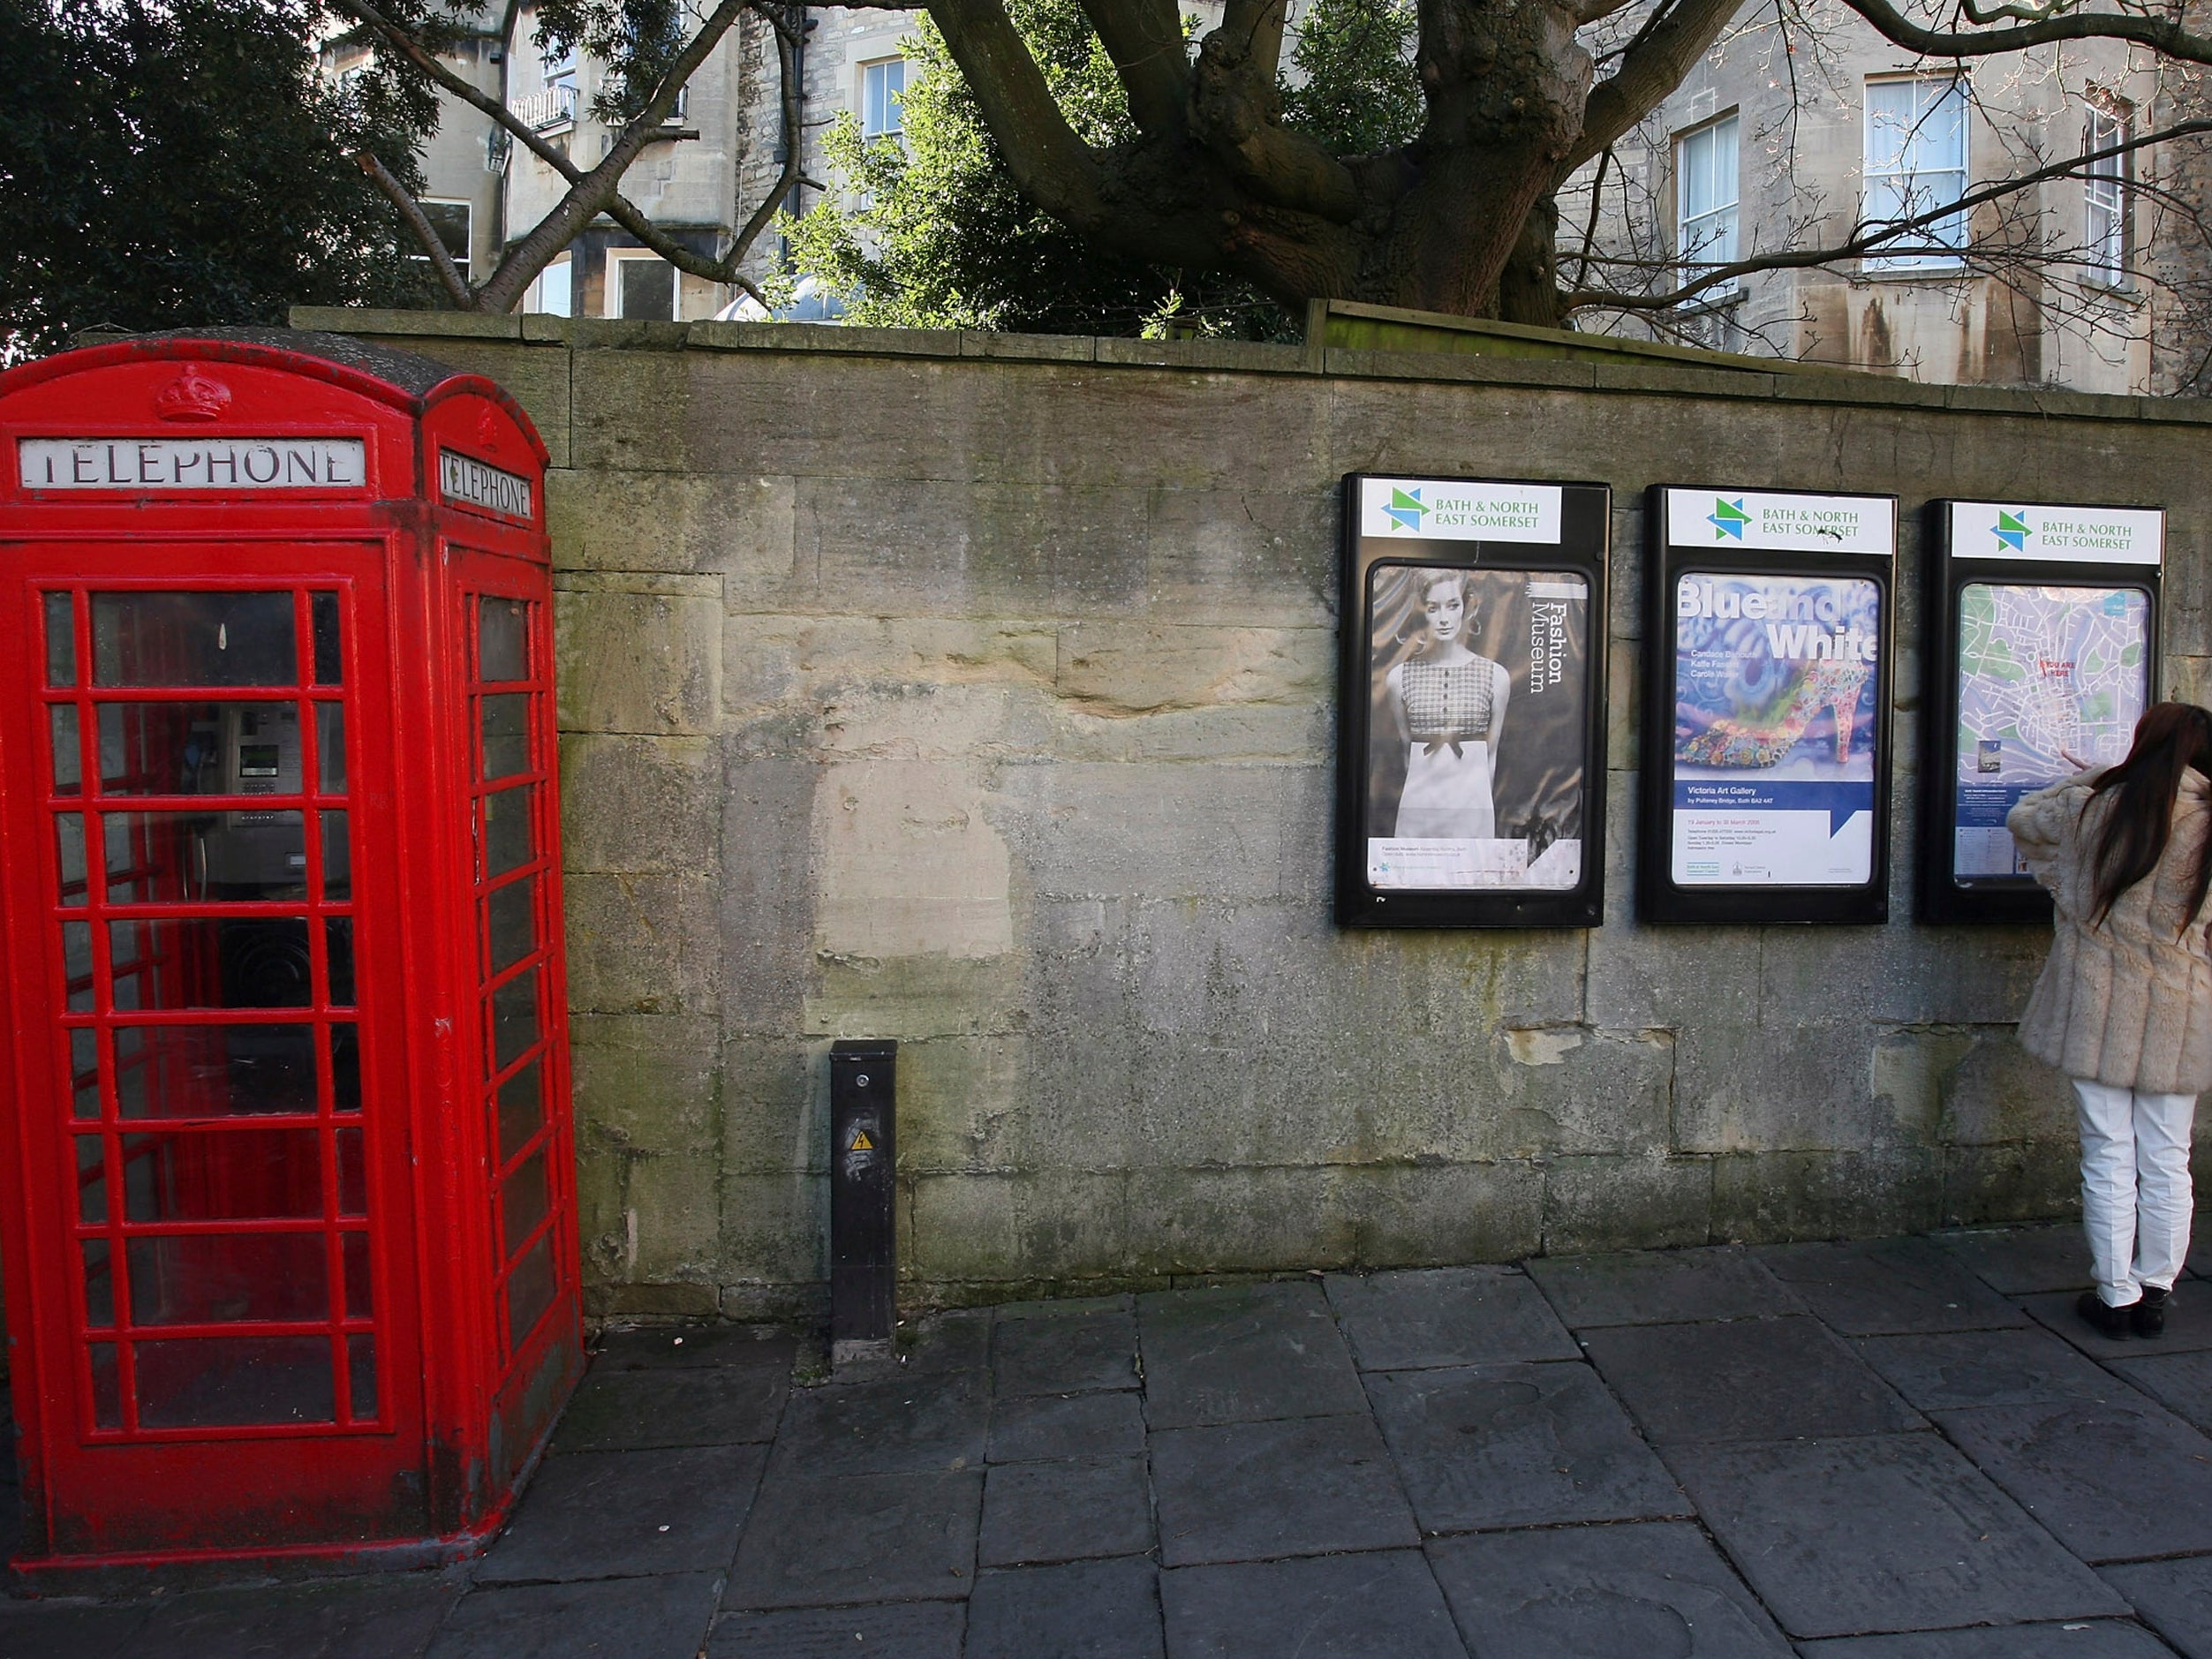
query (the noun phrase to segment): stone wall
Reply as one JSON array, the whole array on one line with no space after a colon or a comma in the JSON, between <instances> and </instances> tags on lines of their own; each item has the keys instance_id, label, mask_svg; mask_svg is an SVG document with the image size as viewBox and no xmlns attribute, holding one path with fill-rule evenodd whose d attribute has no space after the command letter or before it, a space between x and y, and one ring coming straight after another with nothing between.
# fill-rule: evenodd
<instances>
[{"instance_id":1,"label":"stone wall","mask_svg":"<svg viewBox=\"0 0 2212 1659\"><path fill-rule=\"evenodd\" d=\"M824 1272L827 1047L840 1035L900 1038L902 1246L914 1301L1284 1268L1506 1259L1538 1251L1867 1233L2064 1212L2074 1176L2067 1095L2010 1039L2043 947L2036 929L1928 929L1911 924L1921 501L1944 493L2165 502L2171 509L2168 678L2183 696L2205 687L2212 407L1920 386L1884 380L1187 343L317 313L295 320L370 336L499 377L532 411L552 449L573 1018L585 1258L600 1311L785 1314L814 1303ZM1589 932L1343 932L1329 921L1337 479L1355 470L1606 479L1617 488L1607 922ZM1629 921L1643 486L1660 479L1898 492L1904 498L1893 921L1887 928L1640 929Z\"/></svg>"}]
</instances>

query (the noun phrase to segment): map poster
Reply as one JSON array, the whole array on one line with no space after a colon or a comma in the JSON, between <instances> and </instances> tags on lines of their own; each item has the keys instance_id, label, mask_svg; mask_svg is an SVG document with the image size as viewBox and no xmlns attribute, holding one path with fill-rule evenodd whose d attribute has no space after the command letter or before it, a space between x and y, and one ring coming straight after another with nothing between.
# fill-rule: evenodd
<instances>
[{"instance_id":1,"label":"map poster","mask_svg":"<svg viewBox=\"0 0 2212 1659\"><path fill-rule=\"evenodd\" d=\"M2125 757L2147 703L2150 608L2148 592L2141 588L1969 583L1959 593L1958 714L1952 874L1959 879L2027 877L2004 820L2022 796L2070 776L2084 765L2113 763Z\"/></svg>"},{"instance_id":2,"label":"map poster","mask_svg":"<svg viewBox=\"0 0 2212 1659\"><path fill-rule=\"evenodd\" d=\"M1882 592L1876 581L1844 576L1765 576L1687 570L1676 581L1671 874L1683 886L1862 886L1873 879Z\"/></svg>"},{"instance_id":3,"label":"map poster","mask_svg":"<svg viewBox=\"0 0 2212 1659\"><path fill-rule=\"evenodd\" d=\"M1397 891L1521 890L1572 893L1582 882L1589 682L1589 583L1574 572L1459 567L1384 561L1368 569L1366 875L1371 887Z\"/></svg>"}]
</instances>

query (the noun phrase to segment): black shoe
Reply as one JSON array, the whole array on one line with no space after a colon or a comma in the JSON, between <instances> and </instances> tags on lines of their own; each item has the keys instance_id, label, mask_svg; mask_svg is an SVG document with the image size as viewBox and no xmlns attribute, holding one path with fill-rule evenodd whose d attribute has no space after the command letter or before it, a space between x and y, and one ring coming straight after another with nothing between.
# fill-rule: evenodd
<instances>
[{"instance_id":1,"label":"black shoe","mask_svg":"<svg viewBox=\"0 0 2212 1659\"><path fill-rule=\"evenodd\" d=\"M2164 1331L2169 1294L2168 1289L2146 1285L2140 1301L2127 1309L2133 1331L2136 1337L2149 1339L2162 1338Z\"/></svg>"},{"instance_id":2,"label":"black shoe","mask_svg":"<svg viewBox=\"0 0 2212 1659\"><path fill-rule=\"evenodd\" d=\"M2125 1340L2130 1332L2133 1310L2140 1303L2118 1308L2108 1305L2095 1290L2082 1292L2076 1304L2076 1313L2102 1335L2114 1340Z\"/></svg>"}]
</instances>

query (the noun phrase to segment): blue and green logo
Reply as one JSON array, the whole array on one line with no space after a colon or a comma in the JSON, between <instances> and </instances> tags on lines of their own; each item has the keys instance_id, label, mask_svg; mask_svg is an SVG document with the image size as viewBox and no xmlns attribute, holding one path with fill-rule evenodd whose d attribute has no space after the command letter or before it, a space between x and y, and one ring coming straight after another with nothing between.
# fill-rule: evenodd
<instances>
[{"instance_id":1,"label":"blue and green logo","mask_svg":"<svg viewBox=\"0 0 2212 1659\"><path fill-rule=\"evenodd\" d=\"M1421 501L1419 488L1408 491L1393 487L1389 504L1382 509L1386 517L1400 527L1419 534L1423 517L1431 509Z\"/></svg>"},{"instance_id":2,"label":"blue and green logo","mask_svg":"<svg viewBox=\"0 0 2212 1659\"><path fill-rule=\"evenodd\" d=\"M2025 539L2031 532L2022 517L2000 509L1997 524L1991 528L2001 547L2015 553L2025 553Z\"/></svg>"},{"instance_id":3,"label":"blue and green logo","mask_svg":"<svg viewBox=\"0 0 2212 1659\"><path fill-rule=\"evenodd\" d=\"M1744 509L1742 497L1732 502L1716 497L1715 511L1707 517L1716 527L1716 540L1730 538L1741 541L1745 527L1750 521L1750 517Z\"/></svg>"}]
</instances>

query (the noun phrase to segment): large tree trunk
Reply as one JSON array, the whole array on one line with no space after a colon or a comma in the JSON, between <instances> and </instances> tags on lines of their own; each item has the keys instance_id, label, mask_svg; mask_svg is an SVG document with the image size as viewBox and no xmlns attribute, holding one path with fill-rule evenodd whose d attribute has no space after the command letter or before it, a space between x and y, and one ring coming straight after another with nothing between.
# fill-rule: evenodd
<instances>
[{"instance_id":1,"label":"large tree trunk","mask_svg":"<svg viewBox=\"0 0 2212 1659\"><path fill-rule=\"evenodd\" d=\"M1557 326L1563 315L1554 270L1555 192L1570 173L1642 118L1726 24L1740 0L1676 0L1614 60L1614 74L1593 89L1593 62L1575 37L1581 22L1612 9L1609 0L1418 0L1417 68L1427 108L1422 133L1399 152L1340 158L1282 122L1277 76L1283 44L1283 0L1231 0L1192 64L1180 47L1174 0L1080 0L1121 75L1139 138L1113 150L1089 147L1068 124L999 0L930 0L929 7L1023 192L1105 250L1188 268L1232 272L1290 305L1332 297Z\"/></svg>"}]
</instances>

